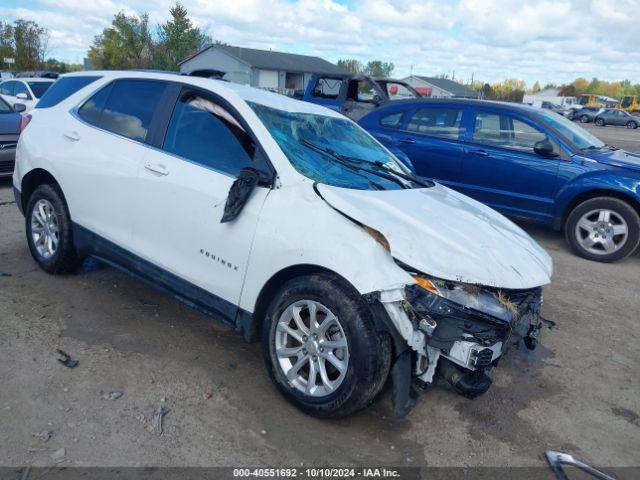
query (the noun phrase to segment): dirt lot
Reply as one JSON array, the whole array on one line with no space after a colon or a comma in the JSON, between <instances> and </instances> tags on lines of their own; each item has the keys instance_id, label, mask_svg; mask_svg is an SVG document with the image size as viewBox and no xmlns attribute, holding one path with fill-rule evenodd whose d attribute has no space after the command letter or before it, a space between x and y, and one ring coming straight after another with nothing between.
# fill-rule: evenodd
<instances>
[{"instance_id":1,"label":"dirt lot","mask_svg":"<svg viewBox=\"0 0 640 480\"><path fill-rule=\"evenodd\" d=\"M543 451L550 449L566 451L601 466L640 466L640 331L640 255L612 265L585 261L569 253L559 233L524 226L555 258L554 282L545 288L544 314L558 323L557 331L546 332L537 351L512 351L495 372L492 390L473 401L436 388L425 393L409 417L400 421L392 419L389 393L366 411L343 421L321 421L305 416L284 401L266 377L258 344L246 345L238 335L176 301L111 268L89 261L78 275L54 277L40 271L30 256L24 238L24 221L12 200L9 182L0 182L0 271L11 276L0 276L0 465L53 465L48 453L28 453L29 447L65 448L64 466L106 466L317 465L544 466ZM152 414L157 405L168 408L162 437L153 433ZM55 360L58 347L81 361L75 369L67 369ZM124 391L118 400L101 400L101 391ZM51 430L54 436L45 444L31 434Z\"/></svg>"}]
</instances>

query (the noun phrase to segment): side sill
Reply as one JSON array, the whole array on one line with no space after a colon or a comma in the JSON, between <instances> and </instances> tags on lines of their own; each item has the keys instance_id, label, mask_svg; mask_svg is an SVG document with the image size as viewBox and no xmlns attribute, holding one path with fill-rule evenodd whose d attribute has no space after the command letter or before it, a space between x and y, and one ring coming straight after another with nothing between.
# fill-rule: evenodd
<instances>
[{"instance_id":1,"label":"side sill","mask_svg":"<svg viewBox=\"0 0 640 480\"><path fill-rule=\"evenodd\" d=\"M236 305L189 282L122 248L110 241L73 222L73 229L74 243L81 256L87 255L92 256L115 268L124 272L165 293L193 308L244 334L245 340L252 341L247 332L247 327L250 323L251 313L240 308Z\"/></svg>"}]
</instances>

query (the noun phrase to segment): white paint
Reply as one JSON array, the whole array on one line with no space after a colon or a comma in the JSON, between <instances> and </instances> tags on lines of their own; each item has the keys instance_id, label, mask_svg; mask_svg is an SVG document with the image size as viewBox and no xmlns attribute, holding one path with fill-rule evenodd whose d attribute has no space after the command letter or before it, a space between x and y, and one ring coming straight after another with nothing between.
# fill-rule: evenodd
<instances>
[{"instance_id":1,"label":"white paint","mask_svg":"<svg viewBox=\"0 0 640 480\"><path fill-rule=\"evenodd\" d=\"M421 272L443 279L503 288L518 289L531 288L549 283L552 272L551 258L533 239L520 228L500 214L478 202L440 185L430 188L407 190L363 191L320 185L319 190L323 197L335 208L358 221L381 232L389 242L393 257Z\"/></svg>"}]
</instances>

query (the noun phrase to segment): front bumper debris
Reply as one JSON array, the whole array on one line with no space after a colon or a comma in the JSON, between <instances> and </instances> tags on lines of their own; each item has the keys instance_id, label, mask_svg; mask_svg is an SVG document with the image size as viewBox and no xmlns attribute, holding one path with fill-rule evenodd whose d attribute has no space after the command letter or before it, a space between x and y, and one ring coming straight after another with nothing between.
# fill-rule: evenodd
<instances>
[{"instance_id":1,"label":"front bumper debris","mask_svg":"<svg viewBox=\"0 0 640 480\"><path fill-rule=\"evenodd\" d=\"M404 354L407 347L411 354L410 368L406 367L411 377L424 386L443 381L465 396L472 398L485 392L491 384L491 379L487 374L511 347L523 341L528 349L534 349L537 345L542 327L555 325L540 315L542 303L541 288L527 290L501 291L514 310L509 322L456 303L425 290L416 284L369 294L369 302L379 302L396 336L400 336L406 343L404 349L396 347L397 356ZM409 393L404 385L404 394L399 396L394 392L397 413L405 411L410 403ZM399 374L396 370L393 377L394 389ZM403 406L396 403L403 397L407 403ZM406 358L400 363L407 364Z\"/></svg>"}]
</instances>

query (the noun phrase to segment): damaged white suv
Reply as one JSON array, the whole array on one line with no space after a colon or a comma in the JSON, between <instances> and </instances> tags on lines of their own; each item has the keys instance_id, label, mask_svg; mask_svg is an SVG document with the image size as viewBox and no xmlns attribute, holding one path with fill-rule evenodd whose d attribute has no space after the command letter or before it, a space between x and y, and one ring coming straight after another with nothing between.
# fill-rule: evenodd
<instances>
[{"instance_id":1,"label":"damaged white suv","mask_svg":"<svg viewBox=\"0 0 640 480\"><path fill-rule=\"evenodd\" d=\"M49 273L71 272L88 254L153 283L242 333L249 342L260 337L269 374L282 393L303 411L322 417L343 416L372 403L391 374L396 412L404 415L412 406L412 385L443 381L470 398L484 392L491 383L487 373L509 346L522 340L533 349L543 324L541 287L551 281L551 258L522 230L493 210L445 187L414 176L402 163L355 123L328 109L257 89L210 79L149 72L95 72L63 76L42 100L20 137L13 180L17 203L25 215L28 246L37 263Z\"/></svg>"}]
</instances>

